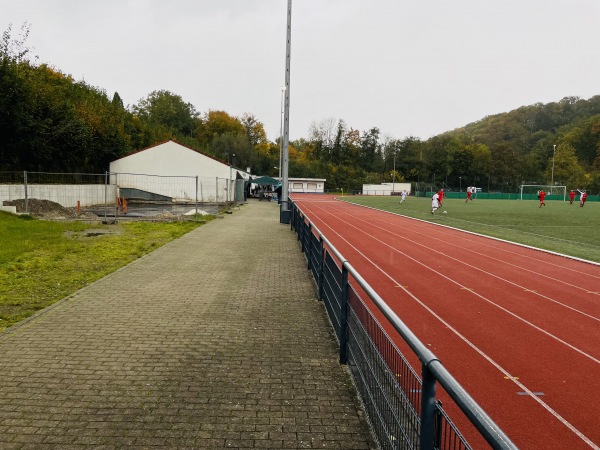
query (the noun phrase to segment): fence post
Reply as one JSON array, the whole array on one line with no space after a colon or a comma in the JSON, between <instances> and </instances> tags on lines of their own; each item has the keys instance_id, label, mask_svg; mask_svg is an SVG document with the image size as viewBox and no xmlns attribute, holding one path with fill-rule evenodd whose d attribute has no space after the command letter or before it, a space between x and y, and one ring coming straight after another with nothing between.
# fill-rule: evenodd
<instances>
[{"instance_id":1,"label":"fence post","mask_svg":"<svg viewBox=\"0 0 600 450\"><path fill-rule=\"evenodd\" d=\"M107 218L108 198L108 173L109 172L105 171L105 205L104 210L105 212L104 217L106 223Z\"/></svg>"},{"instance_id":2,"label":"fence post","mask_svg":"<svg viewBox=\"0 0 600 450\"><path fill-rule=\"evenodd\" d=\"M216 177L216 182L215 197L215 201L217 208L217 210L219 205L218 200L218 177Z\"/></svg>"},{"instance_id":3,"label":"fence post","mask_svg":"<svg viewBox=\"0 0 600 450\"><path fill-rule=\"evenodd\" d=\"M323 237L320 234L319 241L319 262L318 285L318 300L321 301L323 300L323 283L324 273L325 257Z\"/></svg>"},{"instance_id":4,"label":"fence post","mask_svg":"<svg viewBox=\"0 0 600 450\"><path fill-rule=\"evenodd\" d=\"M307 269L311 271L312 261L311 263L312 245L312 228L310 223L309 225L309 232L307 236Z\"/></svg>"},{"instance_id":5,"label":"fence post","mask_svg":"<svg viewBox=\"0 0 600 450\"><path fill-rule=\"evenodd\" d=\"M348 271L346 267L345 260L342 264L342 284L341 301L340 324L340 330L339 343L340 341L339 360L340 364L346 364L347 361L348 326L347 322L348 316L348 291L349 287L348 278Z\"/></svg>"},{"instance_id":6,"label":"fence post","mask_svg":"<svg viewBox=\"0 0 600 450\"><path fill-rule=\"evenodd\" d=\"M196 218L197 220L198 212L198 187L199 183L198 176L195 177L196 184L196 188L195 207L195 212Z\"/></svg>"},{"instance_id":7,"label":"fence post","mask_svg":"<svg viewBox=\"0 0 600 450\"><path fill-rule=\"evenodd\" d=\"M422 368L422 385L421 408L420 450L434 450L435 415L436 380L429 369L427 363L423 363Z\"/></svg>"},{"instance_id":8,"label":"fence post","mask_svg":"<svg viewBox=\"0 0 600 450\"><path fill-rule=\"evenodd\" d=\"M24 171L24 198L25 206L24 204L25 214L28 214L28 194L27 175L27 171Z\"/></svg>"}]
</instances>

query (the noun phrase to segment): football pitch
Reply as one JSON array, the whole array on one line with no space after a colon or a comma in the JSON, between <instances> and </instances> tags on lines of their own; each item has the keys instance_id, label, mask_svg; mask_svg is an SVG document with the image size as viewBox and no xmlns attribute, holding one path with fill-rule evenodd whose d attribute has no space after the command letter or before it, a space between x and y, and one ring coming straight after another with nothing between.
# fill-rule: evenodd
<instances>
[{"instance_id":1,"label":"football pitch","mask_svg":"<svg viewBox=\"0 0 600 450\"><path fill-rule=\"evenodd\" d=\"M546 206L540 208L538 200L499 200L477 199L466 203L464 199L444 199L443 207L431 215L431 200L427 198L408 197L401 205L399 196L343 196L338 199L398 214L490 236L584 259L600 263L600 203L587 202L584 207L580 207L577 200L572 205L567 201L546 201Z\"/></svg>"}]
</instances>

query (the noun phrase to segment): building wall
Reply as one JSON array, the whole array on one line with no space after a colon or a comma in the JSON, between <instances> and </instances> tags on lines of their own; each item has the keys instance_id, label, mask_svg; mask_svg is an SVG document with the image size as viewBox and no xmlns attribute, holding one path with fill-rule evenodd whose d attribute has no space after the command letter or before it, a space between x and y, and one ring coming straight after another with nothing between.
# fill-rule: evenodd
<instances>
[{"instance_id":1,"label":"building wall","mask_svg":"<svg viewBox=\"0 0 600 450\"><path fill-rule=\"evenodd\" d=\"M301 178L289 178L288 180L290 193L324 193L325 179Z\"/></svg>"},{"instance_id":2,"label":"building wall","mask_svg":"<svg viewBox=\"0 0 600 450\"><path fill-rule=\"evenodd\" d=\"M164 143L132 154L110 163L110 172L171 176L191 176L219 178L229 178L235 176L235 171L230 170L230 166L172 141Z\"/></svg>"},{"instance_id":3,"label":"building wall","mask_svg":"<svg viewBox=\"0 0 600 450\"><path fill-rule=\"evenodd\" d=\"M98 185L57 185L27 184L27 198L31 199L46 200L53 201L65 207L77 207L78 201L80 202L80 206L104 205L107 200L109 204L113 202L116 196L116 190L114 186ZM8 201L21 199L25 199L25 185L0 185L0 205L4 200Z\"/></svg>"},{"instance_id":4,"label":"building wall","mask_svg":"<svg viewBox=\"0 0 600 450\"><path fill-rule=\"evenodd\" d=\"M116 185L120 188L131 188L172 198L175 201L187 202L192 201L209 202L229 202L234 200L234 189L236 176L238 172L245 178L249 176L246 172L235 169L224 163L175 142L170 141L129 155L110 163L110 184Z\"/></svg>"},{"instance_id":5,"label":"building wall","mask_svg":"<svg viewBox=\"0 0 600 450\"><path fill-rule=\"evenodd\" d=\"M406 191L409 195L411 191L411 183L383 183L378 185L370 184L364 184L362 193L365 195L392 195L392 192L397 195L402 191Z\"/></svg>"}]
</instances>

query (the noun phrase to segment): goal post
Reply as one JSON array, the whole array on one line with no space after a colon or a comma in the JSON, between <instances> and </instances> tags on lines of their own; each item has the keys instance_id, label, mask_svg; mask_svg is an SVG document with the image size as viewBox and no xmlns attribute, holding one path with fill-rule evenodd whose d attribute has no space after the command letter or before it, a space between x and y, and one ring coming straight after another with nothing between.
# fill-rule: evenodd
<instances>
[{"instance_id":1,"label":"goal post","mask_svg":"<svg viewBox=\"0 0 600 450\"><path fill-rule=\"evenodd\" d=\"M537 199L537 195L539 191L544 190L548 196L562 198L563 202L567 200L567 190L566 186L537 185L524 185L520 185L520 200Z\"/></svg>"}]
</instances>

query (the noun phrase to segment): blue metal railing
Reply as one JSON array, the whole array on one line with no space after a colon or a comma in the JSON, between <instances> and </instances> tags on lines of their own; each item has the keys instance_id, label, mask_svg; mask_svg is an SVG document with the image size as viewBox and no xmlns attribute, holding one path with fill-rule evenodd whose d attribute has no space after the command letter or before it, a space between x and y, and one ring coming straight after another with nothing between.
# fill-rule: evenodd
<instances>
[{"instance_id":1,"label":"blue metal railing","mask_svg":"<svg viewBox=\"0 0 600 450\"><path fill-rule=\"evenodd\" d=\"M459 384L432 353L407 327L376 292L313 224L294 203L290 201L291 207L290 227L297 235L308 262L308 267L317 282L319 297L324 303L340 346L339 353L340 363L348 365L364 405L375 435L383 449L455 450L469 450L470 446L443 409L440 401L436 400L436 384L440 384L491 448L495 450L518 449L505 434ZM365 304L354 284L364 292L421 362L421 379L381 324Z\"/></svg>"}]
</instances>

